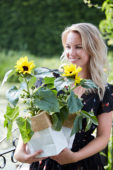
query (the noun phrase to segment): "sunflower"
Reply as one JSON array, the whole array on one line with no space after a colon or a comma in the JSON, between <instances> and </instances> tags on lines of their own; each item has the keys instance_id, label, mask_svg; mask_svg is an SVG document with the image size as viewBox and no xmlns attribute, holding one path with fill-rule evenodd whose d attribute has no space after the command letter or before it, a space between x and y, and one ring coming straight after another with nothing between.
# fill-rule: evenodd
<instances>
[{"instance_id":1,"label":"sunflower","mask_svg":"<svg viewBox=\"0 0 113 170\"><path fill-rule=\"evenodd\" d=\"M79 75L78 77L78 72L75 76L75 87L77 83L78 85L82 79L82 77L81 79Z\"/></svg>"},{"instance_id":2,"label":"sunflower","mask_svg":"<svg viewBox=\"0 0 113 170\"><path fill-rule=\"evenodd\" d=\"M71 64L69 65L65 65L64 68L64 74L62 74L62 76L71 77L75 76L75 75L81 71L83 69L81 67L77 67L76 65Z\"/></svg>"},{"instance_id":3,"label":"sunflower","mask_svg":"<svg viewBox=\"0 0 113 170\"><path fill-rule=\"evenodd\" d=\"M17 72L25 74L31 74L32 69L35 67L34 62L32 61L29 62L27 56L20 58L17 62L15 67Z\"/></svg>"}]
</instances>

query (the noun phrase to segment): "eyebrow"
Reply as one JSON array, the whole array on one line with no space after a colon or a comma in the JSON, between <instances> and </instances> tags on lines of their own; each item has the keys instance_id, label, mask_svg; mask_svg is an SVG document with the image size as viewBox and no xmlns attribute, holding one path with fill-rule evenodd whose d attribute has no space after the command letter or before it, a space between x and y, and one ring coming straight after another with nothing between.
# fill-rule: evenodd
<instances>
[{"instance_id":1,"label":"eyebrow","mask_svg":"<svg viewBox=\"0 0 113 170\"><path fill-rule=\"evenodd\" d=\"M81 46L83 44L77 44L74 46ZM66 45L71 45L67 43Z\"/></svg>"}]
</instances>

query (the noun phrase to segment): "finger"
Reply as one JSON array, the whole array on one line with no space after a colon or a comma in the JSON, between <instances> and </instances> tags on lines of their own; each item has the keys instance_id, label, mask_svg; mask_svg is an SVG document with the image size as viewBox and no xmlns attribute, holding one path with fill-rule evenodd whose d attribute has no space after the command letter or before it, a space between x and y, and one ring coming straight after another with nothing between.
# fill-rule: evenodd
<instances>
[{"instance_id":1,"label":"finger","mask_svg":"<svg viewBox=\"0 0 113 170\"><path fill-rule=\"evenodd\" d=\"M34 157L33 162L40 162L45 159L47 158L45 157L43 158L35 158Z\"/></svg>"},{"instance_id":2,"label":"finger","mask_svg":"<svg viewBox=\"0 0 113 170\"><path fill-rule=\"evenodd\" d=\"M39 150L34 153L30 155L32 156L30 157L36 157L36 156L41 154L43 151L44 150Z\"/></svg>"},{"instance_id":3,"label":"finger","mask_svg":"<svg viewBox=\"0 0 113 170\"><path fill-rule=\"evenodd\" d=\"M28 160L25 162L31 164L33 162L43 162L41 161L47 158L48 157L38 158L34 157L36 158L30 158L32 157L26 159Z\"/></svg>"},{"instance_id":4,"label":"finger","mask_svg":"<svg viewBox=\"0 0 113 170\"><path fill-rule=\"evenodd\" d=\"M56 160L59 158L57 156L53 156L49 158L52 158L50 159Z\"/></svg>"},{"instance_id":5,"label":"finger","mask_svg":"<svg viewBox=\"0 0 113 170\"><path fill-rule=\"evenodd\" d=\"M37 153L36 155L34 154L29 154L31 155L27 155L25 159L25 163L27 163L32 164L30 163L40 161L40 159L38 158L36 158Z\"/></svg>"}]
</instances>

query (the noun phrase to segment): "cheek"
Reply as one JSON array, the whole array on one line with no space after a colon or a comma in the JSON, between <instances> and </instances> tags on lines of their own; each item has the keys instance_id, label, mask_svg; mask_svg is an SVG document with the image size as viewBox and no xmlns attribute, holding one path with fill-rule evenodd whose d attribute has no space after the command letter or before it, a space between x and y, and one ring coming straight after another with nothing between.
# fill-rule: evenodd
<instances>
[{"instance_id":1,"label":"cheek","mask_svg":"<svg viewBox=\"0 0 113 170\"><path fill-rule=\"evenodd\" d=\"M85 51L81 51L81 53L79 53L84 60L89 61L90 59L90 58L89 54Z\"/></svg>"},{"instance_id":2,"label":"cheek","mask_svg":"<svg viewBox=\"0 0 113 170\"><path fill-rule=\"evenodd\" d=\"M90 60L90 56L86 51L85 53L85 57L88 62Z\"/></svg>"},{"instance_id":3,"label":"cheek","mask_svg":"<svg viewBox=\"0 0 113 170\"><path fill-rule=\"evenodd\" d=\"M86 55L83 56L85 62L88 63L89 63L90 59L90 56L86 54Z\"/></svg>"}]
</instances>

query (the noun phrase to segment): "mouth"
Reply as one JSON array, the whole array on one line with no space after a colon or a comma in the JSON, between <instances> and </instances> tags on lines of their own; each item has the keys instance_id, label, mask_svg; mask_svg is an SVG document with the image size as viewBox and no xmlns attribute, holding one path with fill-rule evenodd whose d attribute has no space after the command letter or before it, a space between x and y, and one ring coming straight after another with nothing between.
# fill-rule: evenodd
<instances>
[{"instance_id":1,"label":"mouth","mask_svg":"<svg viewBox=\"0 0 113 170\"><path fill-rule=\"evenodd\" d=\"M73 62L77 61L81 58L69 58L70 61Z\"/></svg>"}]
</instances>

